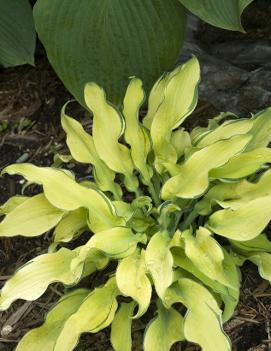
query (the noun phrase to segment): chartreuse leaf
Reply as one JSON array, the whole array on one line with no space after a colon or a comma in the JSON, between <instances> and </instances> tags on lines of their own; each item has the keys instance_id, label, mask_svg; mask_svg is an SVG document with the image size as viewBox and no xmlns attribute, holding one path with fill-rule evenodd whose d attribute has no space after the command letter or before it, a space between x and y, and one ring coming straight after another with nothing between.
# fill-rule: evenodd
<instances>
[{"instance_id":1,"label":"chartreuse leaf","mask_svg":"<svg viewBox=\"0 0 271 351\"><path fill-rule=\"evenodd\" d=\"M251 130L250 131L251 136L252 134L252 138L246 148L246 151L250 151L261 147L267 147L271 140L271 108L269 108L253 116L255 117L251 120L253 121L253 126Z\"/></svg>"},{"instance_id":2,"label":"chartreuse leaf","mask_svg":"<svg viewBox=\"0 0 271 351\"><path fill-rule=\"evenodd\" d=\"M270 196L271 192L269 191L271 183L271 171L267 170L256 183L251 183L246 180L242 180L236 183L221 183L212 187L207 193L202 200L197 203L196 208L199 214L205 215L210 213L213 205L217 203L221 206L227 208L235 209L239 207L239 206L259 197Z\"/></svg>"},{"instance_id":3,"label":"chartreuse leaf","mask_svg":"<svg viewBox=\"0 0 271 351\"><path fill-rule=\"evenodd\" d=\"M151 145L150 138L146 129L140 124L139 119L139 110L144 100L145 96L141 80L133 78L128 86L124 100L123 113L125 120L126 124L125 129L125 139L131 147L131 155L136 168L141 172L143 182L148 185L152 176L153 172L152 168L147 164L147 157L151 149Z\"/></svg>"},{"instance_id":4,"label":"chartreuse leaf","mask_svg":"<svg viewBox=\"0 0 271 351\"><path fill-rule=\"evenodd\" d=\"M58 302L50 311L47 315L45 322L43 325L28 332L22 339L17 346L16 351L54 351L54 347L60 333L65 322L71 315L75 313L89 293L89 291L85 289L78 289L64 295Z\"/></svg>"},{"instance_id":5,"label":"chartreuse leaf","mask_svg":"<svg viewBox=\"0 0 271 351\"><path fill-rule=\"evenodd\" d=\"M89 226L94 231L99 231L104 230L118 224L122 223L122 220L114 214L114 207L107 197L94 189L86 188L77 183L68 175L63 171L58 169L43 167L39 167L29 164L15 164L5 168L3 172L10 174L18 174L23 176L29 181L43 185L44 193L49 202L54 206L62 210L71 211L75 210L81 207L86 207L89 211Z\"/></svg>"},{"instance_id":6,"label":"chartreuse leaf","mask_svg":"<svg viewBox=\"0 0 271 351\"><path fill-rule=\"evenodd\" d=\"M212 25L225 29L237 31L244 31L241 23L240 17L243 11L253 0L222 0L218 1L214 0L179 0L186 8L194 14L199 17L204 21Z\"/></svg>"},{"instance_id":7,"label":"chartreuse leaf","mask_svg":"<svg viewBox=\"0 0 271 351\"><path fill-rule=\"evenodd\" d=\"M260 235L253 239L252 240L240 242L232 240L230 241L232 246L236 249L237 249L238 253L245 254L243 255L249 254L253 252L267 252L271 253L271 241L269 241L265 234L260 234Z\"/></svg>"},{"instance_id":8,"label":"chartreuse leaf","mask_svg":"<svg viewBox=\"0 0 271 351\"><path fill-rule=\"evenodd\" d=\"M215 129L208 132L203 135L195 144L196 147L201 148L205 147L214 143L220 140L227 139L228 139L236 135L242 134L246 134L253 126L253 121L249 119L240 119L238 120L232 120L224 122L224 123Z\"/></svg>"},{"instance_id":9,"label":"chartreuse leaf","mask_svg":"<svg viewBox=\"0 0 271 351\"><path fill-rule=\"evenodd\" d=\"M7 67L26 64L34 64L34 54L36 37L31 5L28 0L14 0L10 1L0 0L0 9L1 7L0 16L0 65Z\"/></svg>"},{"instance_id":10,"label":"chartreuse leaf","mask_svg":"<svg viewBox=\"0 0 271 351\"><path fill-rule=\"evenodd\" d=\"M171 143L174 147L176 151L178 160L181 156L185 155L184 154L186 149L187 148L191 147L191 140L190 136L188 132L182 129L172 132Z\"/></svg>"},{"instance_id":11,"label":"chartreuse leaf","mask_svg":"<svg viewBox=\"0 0 271 351\"><path fill-rule=\"evenodd\" d=\"M81 276L83 270L72 271L70 267L72 259L76 257L76 252L63 248L57 252L41 255L30 261L17 271L13 277L9 279L2 289L0 297L0 310L4 310L8 308L12 302L18 299L23 299L29 301L33 301L42 295L50 284L54 282L61 282L66 285L70 285L76 283Z\"/></svg>"},{"instance_id":12,"label":"chartreuse leaf","mask_svg":"<svg viewBox=\"0 0 271 351\"><path fill-rule=\"evenodd\" d=\"M262 278L268 280L271 284L271 254L269 254L265 252L256 252L246 258L258 266L259 274L260 274Z\"/></svg>"},{"instance_id":13,"label":"chartreuse leaf","mask_svg":"<svg viewBox=\"0 0 271 351\"><path fill-rule=\"evenodd\" d=\"M101 160L95 148L93 137L85 131L80 123L74 119L65 114L65 109L66 105L62 108L61 117L61 124L67 135L67 139L66 141L72 156L76 161L83 163L89 163L93 165L95 169L94 172L96 182L100 189L104 191L109 191L113 192L114 196L118 199L121 195L121 190L119 186L114 181L115 177L115 173Z\"/></svg>"},{"instance_id":14,"label":"chartreuse leaf","mask_svg":"<svg viewBox=\"0 0 271 351\"><path fill-rule=\"evenodd\" d=\"M184 325L183 318L180 313L171 307L167 309L163 306L162 302L158 300L157 307L158 305L158 315L150 323L147 328L146 333L144 339L144 351L169 351L174 343L184 340Z\"/></svg>"},{"instance_id":15,"label":"chartreuse leaf","mask_svg":"<svg viewBox=\"0 0 271 351\"><path fill-rule=\"evenodd\" d=\"M87 229L87 210L84 208L80 208L78 209L70 212L63 218L61 220L57 225L54 231L54 242L69 242L75 237L79 235L85 230Z\"/></svg>"},{"instance_id":16,"label":"chartreuse leaf","mask_svg":"<svg viewBox=\"0 0 271 351\"><path fill-rule=\"evenodd\" d=\"M125 184L129 190L134 191L138 188L138 184L137 178L133 175L134 167L129 149L124 145L118 142L123 133L125 127L124 120L120 113L111 105L107 102L104 90L94 83L88 83L85 88L85 100L88 107L93 113L94 116L93 121L93 138L96 150L101 159L114 171L123 174L125 177Z\"/></svg>"},{"instance_id":17,"label":"chartreuse leaf","mask_svg":"<svg viewBox=\"0 0 271 351\"><path fill-rule=\"evenodd\" d=\"M129 256L135 252L138 242L146 243L146 235L141 233L135 234L133 232L130 228L122 227L116 227L98 233L98 234L93 235L91 239L83 246L81 248L79 252L79 256L73 260L72 265L73 269L78 269L77 267L81 265L86 259L89 254L93 248L101 251L109 257L117 259L122 258Z\"/></svg>"},{"instance_id":18,"label":"chartreuse leaf","mask_svg":"<svg viewBox=\"0 0 271 351\"><path fill-rule=\"evenodd\" d=\"M223 250L224 258L223 266L226 277L228 282L230 282L230 287L224 285L210 278L206 275L204 271L204 267L201 267L201 270L197 268L191 260L187 256L182 248L173 247L172 251L174 259L174 264L190 273L195 277L200 280L203 284L209 287L216 293L220 295L224 303L223 322L228 321L232 316L235 310L237 304L239 300L240 278L240 274L239 269L234 262L230 254L225 250Z\"/></svg>"},{"instance_id":19,"label":"chartreuse leaf","mask_svg":"<svg viewBox=\"0 0 271 351\"><path fill-rule=\"evenodd\" d=\"M205 191L206 191L209 185L209 171L223 165L232 157L242 151L251 138L247 135L239 135L228 139L219 141L204 148L194 153L179 169L179 174L169 179L164 185L162 189L162 199L170 199L175 197L186 198L193 198L201 195Z\"/></svg>"},{"instance_id":20,"label":"chartreuse leaf","mask_svg":"<svg viewBox=\"0 0 271 351\"><path fill-rule=\"evenodd\" d=\"M13 210L18 206L22 204L24 202L30 198L26 196L21 196L15 195L17 196L10 197L4 204L0 206L0 215L5 215L12 211Z\"/></svg>"},{"instance_id":21,"label":"chartreuse leaf","mask_svg":"<svg viewBox=\"0 0 271 351\"><path fill-rule=\"evenodd\" d=\"M245 241L250 240L258 236L268 224L271 219L271 195L257 198L242 204L233 210L229 208L217 211L209 217L208 226L215 233L237 241Z\"/></svg>"},{"instance_id":22,"label":"chartreuse leaf","mask_svg":"<svg viewBox=\"0 0 271 351\"><path fill-rule=\"evenodd\" d=\"M223 251L221 247L215 239L211 236L211 232L205 228L201 227L196 231L196 236L193 236L190 229L183 233L183 237L185 244L185 253L187 256L200 271L210 278L224 285L229 286L231 285L224 271L223 263L224 259Z\"/></svg>"},{"instance_id":23,"label":"chartreuse leaf","mask_svg":"<svg viewBox=\"0 0 271 351\"><path fill-rule=\"evenodd\" d=\"M177 161L177 154L175 149L171 142L172 131L179 126L194 109L197 102L197 88L200 77L200 70L198 60L194 57L183 65L179 67L168 77L166 86L164 92L164 98L157 111L153 119L151 126L151 136L153 143L153 147L155 154L156 167L160 173L163 169L163 162L176 163Z\"/></svg>"},{"instance_id":24,"label":"chartreuse leaf","mask_svg":"<svg viewBox=\"0 0 271 351\"><path fill-rule=\"evenodd\" d=\"M129 303L122 303L120 307L115 316L111 326L111 335L110 339L115 351L132 351L132 344L131 329L133 312L135 307L134 301Z\"/></svg>"},{"instance_id":25,"label":"chartreuse leaf","mask_svg":"<svg viewBox=\"0 0 271 351\"><path fill-rule=\"evenodd\" d=\"M260 168L266 163L271 163L271 148L259 148L254 150L238 155L229 160L229 162L222 166L218 168L211 170L209 176L213 178L219 178L236 179L244 177L256 172ZM242 167L239 166L242 165Z\"/></svg>"},{"instance_id":26,"label":"chartreuse leaf","mask_svg":"<svg viewBox=\"0 0 271 351\"><path fill-rule=\"evenodd\" d=\"M152 290L151 284L147 275L144 256L144 251L137 250L134 254L123 259L120 262L117 269L116 276L117 285L120 291L123 295L132 297L139 305L138 312L134 318L138 318L144 314L147 310L149 306L151 298Z\"/></svg>"},{"instance_id":27,"label":"chartreuse leaf","mask_svg":"<svg viewBox=\"0 0 271 351\"><path fill-rule=\"evenodd\" d=\"M111 324L118 306L116 298L118 294L118 290L116 286L115 279L111 278L103 287L97 288L88 295L75 313L68 318L61 331L54 348L54 351L69 351L73 350L77 343L81 334L86 332L95 333Z\"/></svg>"},{"instance_id":28,"label":"chartreuse leaf","mask_svg":"<svg viewBox=\"0 0 271 351\"><path fill-rule=\"evenodd\" d=\"M163 300L166 289L172 284L173 280L173 259L172 255L170 251L170 247L171 239L166 231L162 231L155 234L151 239L146 249L145 258L146 265L147 269L150 273L154 283L156 291L159 297Z\"/></svg>"},{"instance_id":29,"label":"chartreuse leaf","mask_svg":"<svg viewBox=\"0 0 271 351\"><path fill-rule=\"evenodd\" d=\"M46 198L43 193L24 200L20 205L19 205L9 212L4 219L0 224L0 236L10 237L20 235L29 237L36 236L40 235L53 228L62 218L65 212L53 206ZM8 206L12 205L9 202ZM14 207L14 201L13 204Z\"/></svg>"},{"instance_id":30,"label":"chartreuse leaf","mask_svg":"<svg viewBox=\"0 0 271 351\"><path fill-rule=\"evenodd\" d=\"M186 340L199 344L203 351L230 351L231 347L229 339L224 333L222 327L221 312L214 297L208 290L198 283L190 279L185 278L181 278L168 289L165 298L169 306L174 303L179 302L183 303L187 308L187 312L184 321L184 336Z\"/></svg>"}]
</instances>

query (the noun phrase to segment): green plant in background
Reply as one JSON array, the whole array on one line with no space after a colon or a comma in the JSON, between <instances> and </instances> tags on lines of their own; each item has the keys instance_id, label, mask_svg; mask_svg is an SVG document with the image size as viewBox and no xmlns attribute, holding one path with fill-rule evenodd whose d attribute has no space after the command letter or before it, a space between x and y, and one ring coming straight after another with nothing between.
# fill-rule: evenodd
<instances>
[{"instance_id":1,"label":"green plant in background","mask_svg":"<svg viewBox=\"0 0 271 351\"><path fill-rule=\"evenodd\" d=\"M253 0L120 0L116 1L100 0L83 0L79 1L61 0L38 0L34 8L34 15L36 27L39 37L45 48L50 62L65 85L81 104L85 105L84 94L84 87L87 82L94 81L103 86L110 100L119 105L121 104L128 82L128 77L136 76L143 80L147 93L159 76L166 70L171 70L175 64L184 41L187 9L208 23L226 29L243 31L240 20L240 16L245 8Z\"/></svg>"},{"instance_id":2,"label":"green plant in background","mask_svg":"<svg viewBox=\"0 0 271 351\"><path fill-rule=\"evenodd\" d=\"M28 0L0 0L0 65L7 67L25 64L34 64L34 56L36 36L31 5Z\"/></svg>"},{"instance_id":3,"label":"green plant in background","mask_svg":"<svg viewBox=\"0 0 271 351\"><path fill-rule=\"evenodd\" d=\"M263 232L271 217L271 150L268 146L271 138L271 108L250 118L223 121L225 114L211 120L207 128L197 127L190 133L180 126L195 108L197 101L197 88L200 77L199 63L194 57L185 64L158 80L150 93L147 116L140 123L139 112L144 100L142 82L135 77L130 80L121 112L107 101L103 89L93 82L85 86L85 102L93 114L92 135L88 134L78 121L68 116L63 108L61 122L67 136L67 143L74 161L92 165L93 181L85 180L77 181L71 171L58 168L40 167L30 164L14 164L4 169L3 173L21 175L29 182L42 185L43 192L32 197L16 196L9 199L0 209L5 216L0 225L0 237L12 237L18 235L34 237L53 229L53 241L48 253L37 256L16 272L5 284L0 294L0 310L5 310L17 299L34 300L40 297L52 282L62 282L66 287L66 292L48 314L44 324L26 334L17 347L16 351L66 351L74 349L82 332L95 333L111 325L111 342L115 351L130 351L132 342L131 332L133 320L144 315L149 310L150 322L146 329L144 340L144 351L168 351L175 342L186 340L199 344L204 351L230 351L232 346L221 325L230 319L238 302L241 277L239 267L247 259L259 266L259 272L264 279L271 280L271 243ZM92 272L106 268L103 278L93 290L88 290ZM76 247L74 240L84 232L88 236L86 244ZM83 277L86 288L74 288ZM117 267L109 262L118 262Z\"/></svg>"}]
</instances>

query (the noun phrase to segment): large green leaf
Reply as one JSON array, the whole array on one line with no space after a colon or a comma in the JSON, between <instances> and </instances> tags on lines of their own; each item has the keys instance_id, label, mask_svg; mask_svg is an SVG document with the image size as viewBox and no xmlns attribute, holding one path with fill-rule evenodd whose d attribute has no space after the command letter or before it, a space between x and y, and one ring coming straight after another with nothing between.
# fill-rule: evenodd
<instances>
[{"instance_id":1,"label":"large green leaf","mask_svg":"<svg viewBox=\"0 0 271 351\"><path fill-rule=\"evenodd\" d=\"M241 22L240 17L245 7L249 5L253 0L179 0L186 8L206 22L218 27L226 29L239 31L243 31Z\"/></svg>"},{"instance_id":2,"label":"large green leaf","mask_svg":"<svg viewBox=\"0 0 271 351\"><path fill-rule=\"evenodd\" d=\"M6 67L19 65L28 63L33 65L34 63L35 40L36 38L31 6L30 5L28 0L14 0L10 1L4 0L0 0L0 65Z\"/></svg>"},{"instance_id":3,"label":"large green leaf","mask_svg":"<svg viewBox=\"0 0 271 351\"><path fill-rule=\"evenodd\" d=\"M185 22L185 13L181 4L176 0L143 0L139 1L129 0L110 1L106 0L81 0L79 5L78 1L62 0L38 0L34 9L34 17L38 34L46 49L49 60L57 73L66 86L79 101L84 104L83 90L86 83L94 81L106 89L110 101L120 102L124 95L125 88L128 84L128 77L137 76L145 82L148 90L161 73L173 66L179 53L183 41Z\"/></svg>"}]
</instances>

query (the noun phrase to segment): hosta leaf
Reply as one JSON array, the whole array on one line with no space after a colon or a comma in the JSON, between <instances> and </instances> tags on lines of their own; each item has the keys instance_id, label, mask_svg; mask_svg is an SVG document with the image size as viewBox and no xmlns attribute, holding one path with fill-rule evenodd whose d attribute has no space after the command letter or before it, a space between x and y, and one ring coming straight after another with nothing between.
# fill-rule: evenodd
<instances>
[{"instance_id":1,"label":"hosta leaf","mask_svg":"<svg viewBox=\"0 0 271 351\"><path fill-rule=\"evenodd\" d=\"M172 251L174 259L174 264L179 267L189 272L195 277L201 281L207 286L211 288L214 292L219 294L224 302L223 321L224 322L230 319L232 316L239 300L240 279L240 275L239 268L235 264L230 254L225 250L223 250L224 256L224 271L228 281L230 282L230 287L225 286L210 278L204 274L204 267L200 270L196 267L192 261L187 257L183 249L179 248L173 248Z\"/></svg>"},{"instance_id":2,"label":"hosta leaf","mask_svg":"<svg viewBox=\"0 0 271 351\"><path fill-rule=\"evenodd\" d=\"M28 0L11 0L13 1L0 0L0 9L1 7L0 16L0 65L7 67L25 64L34 64L34 54L36 37L31 5Z\"/></svg>"},{"instance_id":3,"label":"hosta leaf","mask_svg":"<svg viewBox=\"0 0 271 351\"><path fill-rule=\"evenodd\" d=\"M244 31L241 22L240 17L243 11L253 0L222 0L218 1L214 0L179 0L185 7L194 14L199 17L206 22L212 25L225 29L237 31Z\"/></svg>"},{"instance_id":4,"label":"hosta leaf","mask_svg":"<svg viewBox=\"0 0 271 351\"><path fill-rule=\"evenodd\" d=\"M233 210L229 208L218 211L211 215L208 222L208 227L215 233L237 241L245 241L253 239L260 234L267 225L271 219L271 196L266 196L251 200L239 206Z\"/></svg>"},{"instance_id":5,"label":"hosta leaf","mask_svg":"<svg viewBox=\"0 0 271 351\"><path fill-rule=\"evenodd\" d=\"M70 285L76 283L81 276L82 270L72 271L70 268L71 261L76 255L76 253L65 248L61 248L58 252L46 254L39 256L30 261L16 272L14 276L7 281L1 291L0 300L0 310L4 310L8 308L12 302L18 299L23 299L29 301L33 301L42 295L51 283L59 281L66 285Z\"/></svg>"},{"instance_id":6,"label":"hosta leaf","mask_svg":"<svg viewBox=\"0 0 271 351\"><path fill-rule=\"evenodd\" d=\"M184 154L186 149L187 148L191 147L191 141L189 133L186 131L181 129L176 131L172 132L171 143L174 147L176 151L178 160L181 156L185 155Z\"/></svg>"},{"instance_id":7,"label":"hosta leaf","mask_svg":"<svg viewBox=\"0 0 271 351\"><path fill-rule=\"evenodd\" d=\"M203 351L230 351L231 349L230 342L228 338L224 333L222 328L221 311L219 308L215 299L209 291L201 285L190 279L185 278L181 278L170 287L167 292L166 299L170 304L181 302L187 307L187 311L184 322L184 335L186 340L196 343L200 345Z\"/></svg>"},{"instance_id":8,"label":"hosta leaf","mask_svg":"<svg viewBox=\"0 0 271 351\"><path fill-rule=\"evenodd\" d=\"M139 305L138 311L135 318L142 316L147 310L149 306L151 298L152 290L151 284L146 274L146 270L144 257L144 253L137 250L134 254L121 260L117 269L116 276L117 285L120 291L123 295L132 297Z\"/></svg>"},{"instance_id":9,"label":"hosta leaf","mask_svg":"<svg viewBox=\"0 0 271 351\"><path fill-rule=\"evenodd\" d=\"M61 170L52 168L43 167L39 167L29 164L14 164L4 169L4 172L10 174L18 174L23 176L29 181L43 185L45 195L51 204L60 209L70 211L83 207L87 208L90 212L89 216L90 228L94 231L98 231L106 229L118 224L122 221L114 215L114 209L112 204L106 196L99 192L90 188L86 188L75 182L71 177Z\"/></svg>"},{"instance_id":10,"label":"hosta leaf","mask_svg":"<svg viewBox=\"0 0 271 351\"><path fill-rule=\"evenodd\" d=\"M180 313L173 308L166 309L160 301L158 303L158 315L151 322L147 328L146 333L144 339L144 351L169 351L173 344L184 339L183 322L183 318Z\"/></svg>"},{"instance_id":11,"label":"hosta leaf","mask_svg":"<svg viewBox=\"0 0 271 351\"><path fill-rule=\"evenodd\" d=\"M22 203L9 212L4 219L0 224L0 236L4 236L9 237L20 235L30 237L40 235L53 228L61 219L65 213L65 212L51 205L51 204L46 198L43 194L39 194L22 202Z\"/></svg>"},{"instance_id":12,"label":"hosta leaf","mask_svg":"<svg viewBox=\"0 0 271 351\"><path fill-rule=\"evenodd\" d=\"M228 139L219 141L204 148L194 153L180 168L179 174L169 179L164 185L162 189L162 195L163 199L167 199L174 198L175 196L183 198L193 198L201 195L205 191L207 190L209 183L209 171L223 165L233 156L241 152L249 141L250 137L246 135L239 135Z\"/></svg>"},{"instance_id":13,"label":"hosta leaf","mask_svg":"<svg viewBox=\"0 0 271 351\"><path fill-rule=\"evenodd\" d=\"M43 325L28 332L22 339L17 346L16 351L54 351L54 347L60 333L65 322L71 315L75 313L86 297L89 293L89 291L85 289L79 289L64 295L58 302L49 312Z\"/></svg>"},{"instance_id":14,"label":"hosta leaf","mask_svg":"<svg viewBox=\"0 0 271 351\"><path fill-rule=\"evenodd\" d=\"M251 130L250 131L251 136L252 134L252 138L246 148L246 152L257 148L264 147L268 146L271 140L271 108L269 108L254 116L253 121L253 126Z\"/></svg>"},{"instance_id":15,"label":"hosta leaf","mask_svg":"<svg viewBox=\"0 0 271 351\"><path fill-rule=\"evenodd\" d=\"M258 266L259 273L263 279L265 279L271 282L271 255L265 252L257 252L252 255L248 256L248 259L252 262Z\"/></svg>"},{"instance_id":16,"label":"hosta leaf","mask_svg":"<svg viewBox=\"0 0 271 351\"><path fill-rule=\"evenodd\" d=\"M221 206L227 208L236 209L241 205L246 203L259 197L267 196L271 195L271 192L269 191L271 183L271 171L267 170L256 183L251 183L246 180L242 180L236 183L221 183L212 187L207 193L202 200L198 202L196 206L198 213L205 215L210 213L213 205L217 203Z\"/></svg>"},{"instance_id":17,"label":"hosta leaf","mask_svg":"<svg viewBox=\"0 0 271 351\"><path fill-rule=\"evenodd\" d=\"M248 241L239 242L237 241L231 240L231 244L239 253L244 254L249 254L253 252L267 252L271 253L271 240L270 242L265 234L260 234L260 235L253 239Z\"/></svg>"},{"instance_id":18,"label":"hosta leaf","mask_svg":"<svg viewBox=\"0 0 271 351\"><path fill-rule=\"evenodd\" d=\"M132 254L136 249L138 242L146 243L146 234L134 234L130 228L122 227L116 227L108 230L103 231L96 234L81 248L79 253L79 257L75 259L72 265L76 268L80 264L85 261L90 251L94 248L100 250L108 256L115 259L126 257Z\"/></svg>"},{"instance_id":19,"label":"hosta leaf","mask_svg":"<svg viewBox=\"0 0 271 351\"><path fill-rule=\"evenodd\" d=\"M224 257L223 251L221 247L215 239L211 236L211 232L209 232L206 228L200 227L196 232L195 238L189 230L183 233L183 236L185 244L185 252L187 256L199 270L211 279L215 280L224 285L229 286L231 285L224 271L223 263Z\"/></svg>"},{"instance_id":20,"label":"hosta leaf","mask_svg":"<svg viewBox=\"0 0 271 351\"><path fill-rule=\"evenodd\" d=\"M80 6L76 3L72 3L68 0L39 0L34 7L35 24L40 38L46 49L49 60L65 85L84 106L83 90L86 83L94 81L106 89L110 102L121 103L130 76L136 76L143 80L148 91L153 83L164 71L173 67L179 54L184 37L185 17L185 11L179 2L175 0L144 0L137 4L134 0L122 0L115 2L104 0L80 0Z\"/></svg>"},{"instance_id":21,"label":"hosta leaf","mask_svg":"<svg viewBox=\"0 0 271 351\"><path fill-rule=\"evenodd\" d=\"M164 162L176 163L177 159L177 153L170 141L173 129L177 128L194 109L197 102L197 88L200 77L200 71L199 64L196 58L194 57L189 61L172 72L168 78L164 94L165 95L163 100L154 116L151 126L151 136L153 143L153 147L156 158L156 166L160 172Z\"/></svg>"},{"instance_id":22,"label":"hosta leaf","mask_svg":"<svg viewBox=\"0 0 271 351\"><path fill-rule=\"evenodd\" d=\"M54 231L54 242L69 242L75 237L80 234L85 230L87 229L87 210L83 208L80 208L76 210L69 213L59 222Z\"/></svg>"},{"instance_id":23,"label":"hosta leaf","mask_svg":"<svg viewBox=\"0 0 271 351\"><path fill-rule=\"evenodd\" d=\"M4 204L0 206L0 215L7 214L13 210L18 206L22 204L24 202L30 198L26 196L20 196L16 195L9 198Z\"/></svg>"},{"instance_id":24,"label":"hosta leaf","mask_svg":"<svg viewBox=\"0 0 271 351\"><path fill-rule=\"evenodd\" d=\"M121 193L120 187L115 183L114 184L115 175L114 171L110 170L104 162L100 158L96 150L92 136L85 131L80 123L74 119L65 114L65 106L64 106L61 113L61 124L67 135L67 144L72 155L75 160L82 163L88 163L92 164L95 168L94 173L96 181L101 190L106 191L112 191L114 195L118 198L120 197Z\"/></svg>"},{"instance_id":25,"label":"hosta leaf","mask_svg":"<svg viewBox=\"0 0 271 351\"><path fill-rule=\"evenodd\" d=\"M131 147L131 155L136 168L140 171L144 183L148 184L152 176L152 169L147 163L147 156L151 149L150 137L149 136L146 129L140 124L139 119L139 110L144 100L145 95L142 87L142 83L139 79L133 78L128 86L124 101L123 113L125 120L126 124L125 131L125 139Z\"/></svg>"},{"instance_id":26,"label":"hosta leaf","mask_svg":"<svg viewBox=\"0 0 271 351\"><path fill-rule=\"evenodd\" d=\"M240 119L238 120L232 120L224 122L222 125L217 128L213 130L211 130L203 135L200 140L195 143L196 147L201 148L205 147L214 143L220 140L227 139L239 134L246 134L253 126L253 121L249 119Z\"/></svg>"},{"instance_id":27,"label":"hosta leaf","mask_svg":"<svg viewBox=\"0 0 271 351\"><path fill-rule=\"evenodd\" d=\"M123 133L125 127L124 120L120 113L110 104L107 102L104 90L94 83L88 83L85 88L85 100L87 105L94 115L93 122L93 138L96 150L101 159L114 171L123 174L125 177L125 184L129 190L133 191L138 187L137 179L133 174L134 167L131 156L130 151L126 146L118 142ZM106 124L108 128L104 128Z\"/></svg>"},{"instance_id":28,"label":"hosta leaf","mask_svg":"<svg viewBox=\"0 0 271 351\"><path fill-rule=\"evenodd\" d=\"M118 292L114 278L111 278L103 287L97 288L87 296L76 312L67 320L59 336L55 346L54 351L69 351L73 350L79 340L80 334L88 332L94 333L110 325L113 319L118 306L116 298Z\"/></svg>"},{"instance_id":29,"label":"hosta leaf","mask_svg":"<svg viewBox=\"0 0 271 351\"><path fill-rule=\"evenodd\" d=\"M133 312L135 307L135 302L129 303L122 303L113 320L111 328L111 342L113 346L115 351L132 351L132 344L131 329Z\"/></svg>"},{"instance_id":30,"label":"hosta leaf","mask_svg":"<svg viewBox=\"0 0 271 351\"><path fill-rule=\"evenodd\" d=\"M145 255L145 260L147 269L150 273L154 282L155 288L157 293L159 297L163 300L166 289L170 286L173 281L173 259L172 255L170 251L170 244L171 240L167 232L163 231L155 234L151 239L147 247Z\"/></svg>"},{"instance_id":31,"label":"hosta leaf","mask_svg":"<svg viewBox=\"0 0 271 351\"><path fill-rule=\"evenodd\" d=\"M256 172L260 168L266 163L271 163L271 149L267 148L259 148L236 156L229 160L229 162L222 166L216 169L211 170L209 175L213 178L217 178L236 179L244 177Z\"/></svg>"}]
</instances>

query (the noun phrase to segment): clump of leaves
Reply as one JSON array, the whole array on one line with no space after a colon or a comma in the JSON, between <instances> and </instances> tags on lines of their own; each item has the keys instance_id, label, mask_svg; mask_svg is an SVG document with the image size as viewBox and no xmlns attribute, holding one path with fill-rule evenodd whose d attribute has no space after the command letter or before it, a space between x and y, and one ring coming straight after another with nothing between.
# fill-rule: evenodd
<instances>
[{"instance_id":1,"label":"clump of leaves","mask_svg":"<svg viewBox=\"0 0 271 351\"><path fill-rule=\"evenodd\" d=\"M231 318L239 298L240 276L239 268L246 259L255 262L263 279L271 280L271 243L263 232L271 217L271 151L268 145L271 139L271 109L266 110L248 119L234 119L223 121L225 114L211 120L207 128L196 128L190 133L178 126L191 114L197 103L197 88L200 76L199 64L196 57L161 78L154 86L149 97L148 112L141 124L139 112L145 98L141 80L133 78L128 87L121 112L107 102L104 91L93 82L85 87L85 102L94 114L92 135L88 134L78 122L62 111L61 122L67 136L67 143L74 160L92 165L93 181L85 180L77 181L71 171L56 168L40 167L29 164L19 164L8 166L3 173L22 175L29 182L42 185L44 192L32 197L14 196L0 208L5 217L0 224L0 235L7 237L19 235L34 237L54 228L53 242L48 253L36 257L14 274L3 287L0 298L0 310L7 309L15 299L34 300L41 296L51 282L62 282L67 288L64 295L48 314L44 324L26 334L17 347L17 351L45 350L50 351L69 351L75 348L82 333L95 333L111 324L111 343L116 351L130 351L132 343L131 331L133 320L144 315L151 305L157 307L157 311L151 308L148 315L155 314L146 329L144 340L144 351L168 351L174 343L184 340L199 344L204 351L227 351L231 349L230 341L223 331L222 324ZM116 270L104 274L105 284L92 290L73 288L81 279L88 277L97 270L103 270L112 260L118 263ZM86 244L69 250L66 245L87 230L90 235Z\"/></svg>"}]
</instances>

